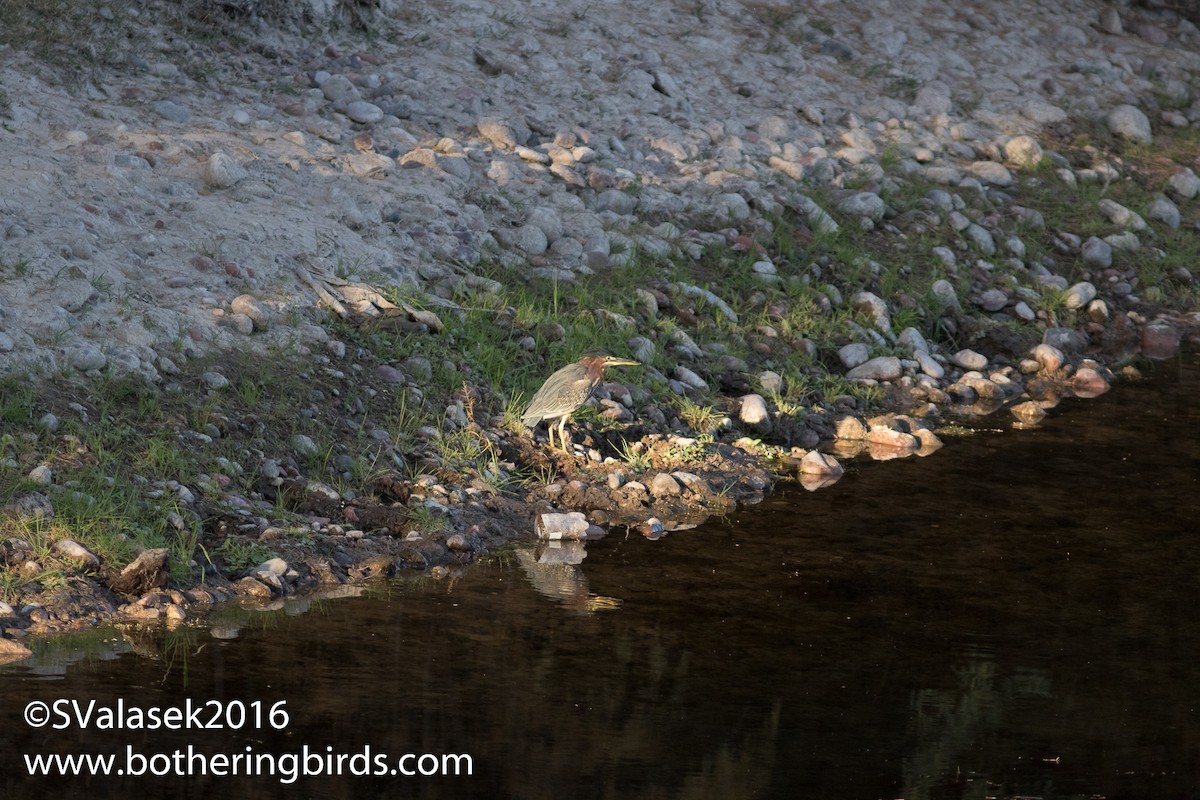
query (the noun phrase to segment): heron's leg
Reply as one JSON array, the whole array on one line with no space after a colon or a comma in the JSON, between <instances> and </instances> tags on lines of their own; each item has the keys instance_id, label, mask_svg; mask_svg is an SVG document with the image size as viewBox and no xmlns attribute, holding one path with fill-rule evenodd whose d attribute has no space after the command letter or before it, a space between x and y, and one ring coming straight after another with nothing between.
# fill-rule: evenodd
<instances>
[{"instance_id":1,"label":"heron's leg","mask_svg":"<svg viewBox=\"0 0 1200 800\"><path fill-rule=\"evenodd\" d=\"M547 430L548 444L552 450L554 446L554 429L555 427L553 422L549 422L547 426Z\"/></svg>"},{"instance_id":2,"label":"heron's leg","mask_svg":"<svg viewBox=\"0 0 1200 800\"><path fill-rule=\"evenodd\" d=\"M559 424L559 438L561 449L565 452L567 452L567 448L565 436L565 426L570 415L563 415Z\"/></svg>"}]
</instances>

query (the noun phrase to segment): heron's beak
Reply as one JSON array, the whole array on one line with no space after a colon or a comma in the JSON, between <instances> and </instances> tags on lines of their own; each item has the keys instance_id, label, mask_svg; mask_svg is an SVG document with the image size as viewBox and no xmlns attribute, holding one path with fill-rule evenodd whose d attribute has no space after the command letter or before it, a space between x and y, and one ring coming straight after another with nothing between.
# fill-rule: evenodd
<instances>
[{"instance_id":1,"label":"heron's beak","mask_svg":"<svg viewBox=\"0 0 1200 800\"><path fill-rule=\"evenodd\" d=\"M606 358L605 363L605 367L618 366L640 366L642 363L634 360L611 357L613 358Z\"/></svg>"}]
</instances>

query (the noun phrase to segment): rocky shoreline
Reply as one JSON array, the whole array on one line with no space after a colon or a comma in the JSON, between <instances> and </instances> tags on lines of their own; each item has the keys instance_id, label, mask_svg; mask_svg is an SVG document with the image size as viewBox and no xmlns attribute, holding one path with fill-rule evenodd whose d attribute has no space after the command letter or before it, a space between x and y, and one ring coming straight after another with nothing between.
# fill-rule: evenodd
<instances>
[{"instance_id":1,"label":"rocky shoreline","mask_svg":"<svg viewBox=\"0 0 1200 800\"><path fill-rule=\"evenodd\" d=\"M93 36L116 37L119 53L6 40L0 55L0 152L9 168L0 209L0 399L0 645L23 654L22 638L119 619L177 624L207 605L236 597L255 602L412 569L456 568L529 536L560 544L624 525L651 537L759 499L782 479L817 488L860 453L879 459L932 452L946 419L1001 413L1033 425L1064 396L1096 397L1140 358L1167 359L1196 334L1200 143L1199 31L1171 9L1078 1L1054 8L923 3L921 13L734 2L681 3L646 21L629 8L565 2L548 9L453 3L453 14L378 6L358 20L257 18L255 10L142 3L86 19ZM519 426L520 405L551 371L599 345L645 365L602 385L574 428L575 452L557 453Z\"/></svg>"}]
</instances>

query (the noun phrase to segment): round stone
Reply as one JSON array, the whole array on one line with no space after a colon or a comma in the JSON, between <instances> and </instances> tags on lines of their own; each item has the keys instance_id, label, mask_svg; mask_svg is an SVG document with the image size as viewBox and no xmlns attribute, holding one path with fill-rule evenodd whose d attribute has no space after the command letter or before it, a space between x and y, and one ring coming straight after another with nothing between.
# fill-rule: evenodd
<instances>
[{"instance_id":1,"label":"round stone","mask_svg":"<svg viewBox=\"0 0 1200 800\"><path fill-rule=\"evenodd\" d=\"M1082 308L1092 301L1096 296L1096 289L1094 285L1086 281L1075 284L1068 289L1064 298L1064 303L1067 308L1072 309Z\"/></svg>"},{"instance_id":2,"label":"round stone","mask_svg":"<svg viewBox=\"0 0 1200 800\"><path fill-rule=\"evenodd\" d=\"M986 311L993 312L1003 309L1008 304L1008 296L1001 290L993 288L983 292L978 299L977 304Z\"/></svg>"},{"instance_id":3,"label":"round stone","mask_svg":"<svg viewBox=\"0 0 1200 800\"><path fill-rule=\"evenodd\" d=\"M1096 236L1092 236L1081 245L1081 254L1084 261L1089 264L1101 268L1109 268L1113 263L1112 248L1108 243Z\"/></svg>"},{"instance_id":4,"label":"round stone","mask_svg":"<svg viewBox=\"0 0 1200 800\"><path fill-rule=\"evenodd\" d=\"M206 185L214 189L224 189L229 188L248 177L248 173L233 157L222 151L217 151L205 162L203 179Z\"/></svg>"},{"instance_id":5,"label":"round stone","mask_svg":"<svg viewBox=\"0 0 1200 800\"><path fill-rule=\"evenodd\" d=\"M1122 104L1112 109L1107 116L1106 121L1109 130L1115 135L1139 144L1149 144L1152 140L1152 132L1149 118L1139 109L1129 104Z\"/></svg>"},{"instance_id":6,"label":"round stone","mask_svg":"<svg viewBox=\"0 0 1200 800\"><path fill-rule=\"evenodd\" d=\"M892 381L897 379L904 373L900 360L893 356L881 356L872 359L848 371L846 377L851 380L861 380Z\"/></svg>"},{"instance_id":7,"label":"round stone","mask_svg":"<svg viewBox=\"0 0 1200 800\"><path fill-rule=\"evenodd\" d=\"M843 199L839 204L839 209L843 212L854 216L868 218L875 222L881 221L886 213L886 204L879 195L869 192L859 192Z\"/></svg>"},{"instance_id":8,"label":"round stone","mask_svg":"<svg viewBox=\"0 0 1200 800\"><path fill-rule=\"evenodd\" d=\"M382 120L384 116L382 109L374 104L366 101L356 100L348 104L346 108L346 115L353 121L364 124L369 124L376 123Z\"/></svg>"}]
</instances>

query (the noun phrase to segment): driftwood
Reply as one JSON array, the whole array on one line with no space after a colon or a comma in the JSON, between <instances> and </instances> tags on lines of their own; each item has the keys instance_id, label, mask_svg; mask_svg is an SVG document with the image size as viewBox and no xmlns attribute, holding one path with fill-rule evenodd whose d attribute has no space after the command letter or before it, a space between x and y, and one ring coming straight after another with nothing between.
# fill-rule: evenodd
<instances>
[{"instance_id":1,"label":"driftwood","mask_svg":"<svg viewBox=\"0 0 1200 800\"><path fill-rule=\"evenodd\" d=\"M440 318L431 311L415 309L407 304L395 305L374 288L366 284L349 282L328 272L306 257L298 257L295 272L298 278L315 292L320 302L349 324L383 330L422 331L441 332L444 326Z\"/></svg>"},{"instance_id":2,"label":"driftwood","mask_svg":"<svg viewBox=\"0 0 1200 800\"><path fill-rule=\"evenodd\" d=\"M168 550L164 548L146 549L119 573L109 578L107 582L110 589L119 594L134 596L143 594L153 589L162 588L166 584L169 572L167 565Z\"/></svg>"}]
</instances>

